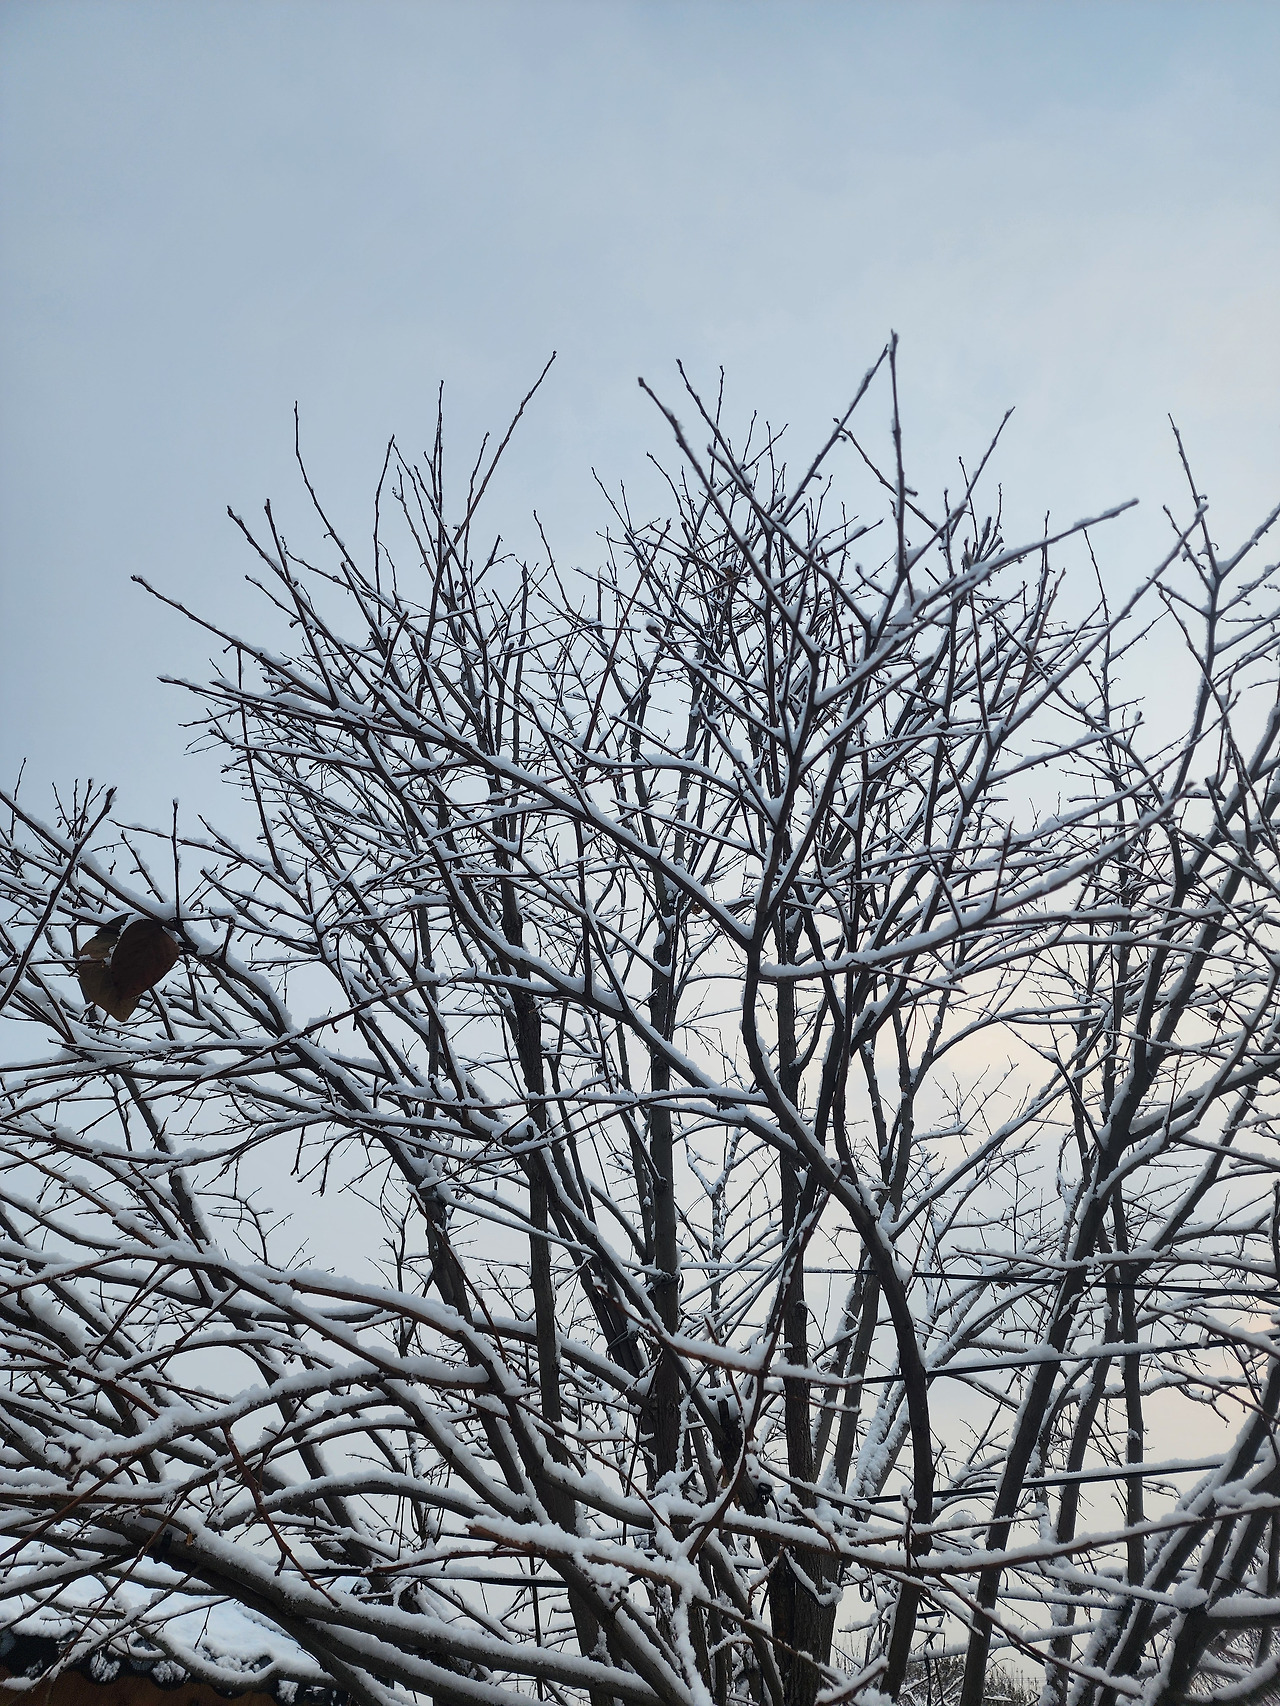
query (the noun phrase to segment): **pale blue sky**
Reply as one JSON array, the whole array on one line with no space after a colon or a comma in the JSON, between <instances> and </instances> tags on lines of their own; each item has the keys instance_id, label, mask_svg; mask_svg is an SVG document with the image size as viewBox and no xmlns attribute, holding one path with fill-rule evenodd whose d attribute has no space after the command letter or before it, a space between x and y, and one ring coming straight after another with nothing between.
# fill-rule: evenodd
<instances>
[{"instance_id":1,"label":"pale blue sky","mask_svg":"<svg viewBox=\"0 0 1280 1706\"><path fill-rule=\"evenodd\" d=\"M289 461L295 397L314 473L350 534L362 537L387 435L411 450L428 442L436 381L445 380L459 463L557 348L557 369L515 452L498 510L518 540L535 504L562 554L584 560L605 514L591 478L643 480L643 452L667 446L636 374L672 393L677 355L709 383L723 362L735 411L757 407L805 440L823 430L893 326L902 334L910 433L927 483L1018 405L999 470L1017 515L1076 514L1137 494L1145 509L1115 541L1137 564L1178 481L1164 416L1178 416L1224 535L1253 524L1280 492L1280 8L1269 0L896 0L678 0L6 0L0 8L0 306L3 781L27 754L32 797L79 774L121 781L131 815L206 804L207 773L184 764L176 695L151 684L158 668L198 673L206 649L128 583L134 571L219 614L247 612L244 558L223 509L301 511Z\"/></svg>"}]
</instances>

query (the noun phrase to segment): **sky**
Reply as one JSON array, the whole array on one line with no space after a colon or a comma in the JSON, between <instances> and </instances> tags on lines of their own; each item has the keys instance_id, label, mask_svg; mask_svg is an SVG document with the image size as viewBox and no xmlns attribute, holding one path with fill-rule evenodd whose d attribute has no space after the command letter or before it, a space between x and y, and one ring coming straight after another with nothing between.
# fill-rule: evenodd
<instances>
[{"instance_id":1,"label":"sky","mask_svg":"<svg viewBox=\"0 0 1280 1706\"><path fill-rule=\"evenodd\" d=\"M677 359L711 388L723 366L731 419L759 411L805 447L821 436L893 329L900 333L908 451L916 485L937 490L1016 406L996 469L1012 514L1036 528L1046 510L1066 521L1137 495L1105 546L1116 574L1136 574L1163 539L1161 505L1185 496L1167 421L1177 418L1223 544L1250 529L1280 496L1280 6L1243 0L522 0L3 0L0 25L0 786L27 760L23 791L35 806L79 776L118 783L125 817L167 821L170 799L218 815L212 766L184 755L183 701L157 674L203 675L210 645L130 582L137 573L188 604L248 629L260 620L243 576L252 568L225 508L259 517L264 499L304 531L305 500L291 462L295 401L310 470L342 533L364 540L388 436L411 455L429 444L440 382L457 466L505 419L554 349L557 364L515 443L493 514L513 545L536 551L535 508L561 560L590 564L607 511L594 479L644 488L647 451L668 452L668 433L635 379L678 397Z\"/></svg>"},{"instance_id":2,"label":"sky","mask_svg":"<svg viewBox=\"0 0 1280 1706\"><path fill-rule=\"evenodd\" d=\"M460 471L556 351L556 365L514 444L494 502L495 526L535 553L534 509L562 560L590 565L608 514L596 481L648 490L647 452L670 453L669 434L635 380L678 400L677 359L708 389L724 367L731 420L759 411L805 446L820 439L893 329L899 333L912 483L936 491L1016 408L993 469L1011 513L1034 534L1046 510L1063 522L1138 496L1099 547L1108 572L1132 579L1165 542L1161 505L1186 501L1167 418L1177 419L1223 543L1245 534L1280 498L1280 6L1273 0L123 0L0 0L0 781L39 807L78 777L117 783L124 818L167 823L171 805L234 821L210 761L186 754L188 704L157 675L203 676L210 644L132 584L134 574L232 626L261 623L228 504L255 522L270 497L290 536L312 533L292 457L294 403L311 472L345 537L364 540L388 436L411 455L429 444L443 381L452 461ZM335 1192L330 1208L348 1232L353 1201Z\"/></svg>"}]
</instances>

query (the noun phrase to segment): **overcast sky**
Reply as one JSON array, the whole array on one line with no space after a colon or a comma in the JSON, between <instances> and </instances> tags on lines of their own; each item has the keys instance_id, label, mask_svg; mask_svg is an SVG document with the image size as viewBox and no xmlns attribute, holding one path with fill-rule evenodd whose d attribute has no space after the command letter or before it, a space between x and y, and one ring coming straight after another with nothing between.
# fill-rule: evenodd
<instances>
[{"instance_id":1,"label":"overcast sky","mask_svg":"<svg viewBox=\"0 0 1280 1706\"><path fill-rule=\"evenodd\" d=\"M302 513L290 460L295 399L310 463L343 528L362 538L387 436L411 452L429 441L437 382L444 381L458 463L507 412L554 348L560 359L515 451L497 511L518 542L535 505L562 555L585 561L605 511L591 479L642 481L644 452L667 444L636 375L674 396L676 357L709 384L724 364L732 414L757 408L807 443L839 409L893 327L902 335L909 432L924 482L948 477L947 457L974 454L1010 403L1018 407L998 470L1018 514L1074 516L1136 494L1144 517L1120 522L1112 550L1136 569L1179 482L1165 416L1178 417L1223 537L1250 527L1280 495L1280 7L1271 0L953 0L843 0L521 0L7 0L0 6L2 298L0 781L9 786L24 756L33 800L78 775L120 781L129 816L207 805L208 772L183 760L177 695L152 683L158 669L199 672L206 648L129 582L137 572L202 608L249 622L244 556L224 511Z\"/></svg>"}]
</instances>

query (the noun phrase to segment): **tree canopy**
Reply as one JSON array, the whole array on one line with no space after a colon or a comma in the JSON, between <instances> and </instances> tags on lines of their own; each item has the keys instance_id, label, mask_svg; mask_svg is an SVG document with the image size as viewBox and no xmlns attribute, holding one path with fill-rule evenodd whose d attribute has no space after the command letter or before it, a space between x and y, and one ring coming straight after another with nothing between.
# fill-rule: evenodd
<instances>
[{"instance_id":1,"label":"tree canopy","mask_svg":"<svg viewBox=\"0 0 1280 1706\"><path fill-rule=\"evenodd\" d=\"M665 516L637 518L621 495L595 571L513 560L483 531L484 499L511 432L448 491L441 429L421 462L389 448L368 551L347 548L302 469L319 547L291 546L273 511L240 529L266 603L256 637L184 609L219 648L211 680L181 684L254 819L249 837L198 823L127 827L101 789L79 785L45 815L14 790L0 856L5 1057L0 1083L0 1481L5 1619L61 1616L75 1644L139 1643L216 1682L247 1664L189 1634L191 1610L231 1601L288 1642L262 1643L261 1674L332 1681L363 1705L504 1706L518 1700L773 1706L994 1699L1012 1676L1034 1674L1045 1706L1256 1697L1280 1675L1280 1391L1277 1079L1280 1057L1278 581L1257 550L1277 512L1230 554L1215 545L1195 483L1158 562L1108 562L1106 514L1009 543L983 458L935 502L908 483L891 344L811 456L789 468L779 436L757 426L735 444L718 402L659 406L676 447ZM351 1237L318 1239L299 1205L338 1190L351 1205ZM1179 671L1181 722L1143 720L1152 670ZM887 445L861 432L868 397L893 411Z\"/></svg>"}]
</instances>

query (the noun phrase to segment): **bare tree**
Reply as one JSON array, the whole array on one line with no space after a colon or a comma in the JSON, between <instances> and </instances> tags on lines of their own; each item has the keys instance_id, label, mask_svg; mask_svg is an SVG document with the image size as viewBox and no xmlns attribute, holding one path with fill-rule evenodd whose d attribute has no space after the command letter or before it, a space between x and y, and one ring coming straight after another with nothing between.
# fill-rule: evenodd
<instances>
[{"instance_id":1,"label":"bare tree","mask_svg":"<svg viewBox=\"0 0 1280 1706\"><path fill-rule=\"evenodd\" d=\"M1279 1054L1277 575L1253 549L1219 552L1196 491L1163 559L1137 578L1093 562L1092 521L1009 546L977 497L987 458L934 507L907 483L892 345L797 478L769 432L733 448L719 410L690 391L667 520L638 522L618 498L604 566L594 575L515 563L480 539L479 509L511 433L479 459L459 504L446 491L441 433L420 465L389 449L367 554L346 547L306 482L323 537L318 561L289 546L269 506L261 531L238 521L271 609L259 641L188 612L222 648L195 722L252 804L255 836L121 827L99 790L77 790L47 822L13 794L3 849L6 1038L0 1190L4 1587L9 1622L57 1607L80 1643L140 1643L224 1683L232 1658L177 1630L174 1612L231 1600L296 1643L260 1669L335 1684L369 1706L417 1695L456 1706L538 1699L765 1706L990 1699L1034 1671L1048 1703L1260 1699L1280 1675L1280 1496L1276 1085ZM301 1248L277 1202L338 1189L385 1229L382 1246ZM1181 670L1180 726L1147 726L1134 685L1153 667ZM894 424L884 459L854 434L859 404L887 389Z\"/></svg>"}]
</instances>

